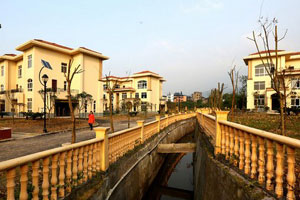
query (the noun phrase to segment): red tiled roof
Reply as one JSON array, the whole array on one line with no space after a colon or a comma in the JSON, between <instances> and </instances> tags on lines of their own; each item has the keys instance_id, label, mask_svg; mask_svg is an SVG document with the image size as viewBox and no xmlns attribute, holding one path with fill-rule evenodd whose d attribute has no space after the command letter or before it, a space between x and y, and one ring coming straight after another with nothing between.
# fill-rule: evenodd
<instances>
[{"instance_id":1,"label":"red tiled roof","mask_svg":"<svg viewBox=\"0 0 300 200\"><path fill-rule=\"evenodd\" d=\"M16 54L4 54L4 56L16 56Z\"/></svg>"},{"instance_id":2,"label":"red tiled roof","mask_svg":"<svg viewBox=\"0 0 300 200\"><path fill-rule=\"evenodd\" d=\"M136 74L141 74L146 73L150 73L158 75L159 74L149 71L140 71L142 72L133 73Z\"/></svg>"},{"instance_id":3,"label":"red tiled roof","mask_svg":"<svg viewBox=\"0 0 300 200\"><path fill-rule=\"evenodd\" d=\"M54 43L42 40L38 39L33 39L36 41L51 45L62 48L70 50L74 50L72 48L64 46Z\"/></svg>"},{"instance_id":4,"label":"red tiled roof","mask_svg":"<svg viewBox=\"0 0 300 200\"><path fill-rule=\"evenodd\" d=\"M90 49L83 47L79 47L88 51L89 51L100 54L103 54L101 53Z\"/></svg>"},{"instance_id":5,"label":"red tiled roof","mask_svg":"<svg viewBox=\"0 0 300 200\"><path fill-rule=\"evenodd\" d=\"M276 52L275 50L272 50L268 51L262 51L250 54L251 55L256 55L260 53L260 54L264 54L269 52L272 53ZM277 52L280 52L285 51L283 50L277 50Z\"/></svg>"}]
</instances>

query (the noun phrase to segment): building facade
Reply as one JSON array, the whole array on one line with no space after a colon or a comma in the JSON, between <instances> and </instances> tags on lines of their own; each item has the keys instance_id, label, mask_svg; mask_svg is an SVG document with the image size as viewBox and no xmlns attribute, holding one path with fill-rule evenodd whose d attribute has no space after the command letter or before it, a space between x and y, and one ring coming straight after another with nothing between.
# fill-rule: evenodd
<instances>
[{"instance_id":1,"label":"building facade","mask_svg":"<svg viewBox=\"0 0 300 200\"><path fill-rule=\"evenodd\" d=\"M194 92L192 95L192 99L194 102L198 102L197 101L202 99L202 92Z\"/></svg>"},{"instance_id":2,"label":"building facade","mask_svg":"<svg viewBox=\"0 0 300 200\"><path fill-rule=\"evenodd\" d=\"M27 42L17 47L16 50L23 52L19 55L7 54L0 56L0 68L1 72L0 77L0 93L1 111L11 112L13 106L15 112L43 112L43 100L40 91L44 89L40 82L40 78L43 74L47 74L49 78L47 84L47 88L51 88L51 92L55 93L54 109L50 112L58 116L69 115L69 109L67 101L67 84L65 76L69 61L73 60L71 71L79 65L83 72L75 75L71 87L72 96L84 92L91 94L94 100L84 107L87 111L101 112L103 109L100 100L103 94L102 85L100 81L102 74L102 63L109 58L98 52L82 47L74 49L57 44L41 40L35 39ZM40 72L42 65L42 59L50 63L52 70L45 68ZM74 101L74 104L79 103ZM47 101L50 106L49 100Z\"/></svg>"},{"instance_id":3,"label":"building facade","mask_svg":"<svg viewBox=\"0 0 300 200\"><path fill-rule=\"evenodd\" d=\"M278 110L280 106L279 98L274 90L271 86L272 82L258 53L254 53L244 58L244 61L248 67L247 94L247 109L262 109L267 107L271 110ZM280 71L284 70L285 74L285 79L287 90L288 95L286 103L287 107L300 106L300 52L278 51L278 70ZM262 60L263 58L264 63L267 63L267 57L266 52L261 52ZM272 50L271 55L273 58L273 63L275 63L275 52Z\"/></svg>"},{"instance_id":4,"label":"building facade","mask_svg":"<svg viewBox=\"0 0 300 200\"><path fill-rule=\"evenodd\" d=\"M134 74L128 77L117 77L113 76L103 77L102 80L103 88L104 92L102 100L104 111L109 111L109 91L113 91L113 102L112 106L114 111L121 111L125 109L124 107L126 102L130 102L131 106L131 111L141 111L147 109L147 111L158 111L165 108L165 103L166 99L162 97L162 88L164 80L160 75L150 71L142 71ZM112 88L115 87L115 89Z\"/></svg>"},{"instance_id":5,"label":"building facade","mask_svg":"<svg viewBox=\"0 0 300 200\"><path fill-rule=\"evenodd\" d=\"M178 93L180 92L175 92L174 95L174 101L172 101L176 103L179 102L186 102L187 100L187 96L182 94L182 92Z\"/></svg>"}]
</instances>

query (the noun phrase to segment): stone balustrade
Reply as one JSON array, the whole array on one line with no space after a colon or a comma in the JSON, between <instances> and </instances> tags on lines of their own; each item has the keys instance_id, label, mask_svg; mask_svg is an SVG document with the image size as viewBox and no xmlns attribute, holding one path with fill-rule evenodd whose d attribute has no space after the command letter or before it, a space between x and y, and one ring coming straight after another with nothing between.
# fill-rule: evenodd
<instances>
[{"instance_id":1,"label":"stone balustrade","mask_svg":"<svg viewBox=\"0 0 300 200\"><path fill-rule=\"evenodd\" d=\"M6 195L8 200L20 199L23 200L28 199L30 195L35 200L39 199L54 200L63 198L67 195L72 192L72 188L82 184L93 178L98 172L107 170L109 166L129 151L133 149L138 145L143 143L164 128L177 121L194 117L196 113L186 113L167 116L161 119L158 115L155 121L144 124L143 120L138 120L138 126L110 134L108 134L109 128L103 127L95 128L96 138L89 140L37 153L1 162L0 165L0 175L6 176Z\"/></svg>"},{"instance_id":2,"label":"stone balustrade","mask_svg":"<svg viewBox=\"0 0 300 200\"><path fill-rule=\"evenodd\" d=\"M279 135L238 124L227 121L227 116L229 112L225 111L213 111L215 117L208 114L208 113L212 112L207 109L198 110L197 116L197 120L208 136L213 136L215 139L213 144L215 149L215 154L225 155L224 158L240 169L244 174L257 181L269 191L273 191L279 199L284 196L289 200L295 200L295 184L296 180L295 167L295 151L300 149L300 140L295 139L288 137ZM211 127L212 123L206 123L214 119L214 128ZM286 193L285 191L284 187L286 187Z\"/></svg>"}]
</instances>

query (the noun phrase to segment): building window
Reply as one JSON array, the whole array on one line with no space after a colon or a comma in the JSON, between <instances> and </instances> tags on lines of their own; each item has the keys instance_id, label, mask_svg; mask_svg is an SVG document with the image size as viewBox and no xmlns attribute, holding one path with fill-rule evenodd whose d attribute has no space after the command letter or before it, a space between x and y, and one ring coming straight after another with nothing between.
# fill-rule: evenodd
<instances>
[{"instance_id":1,"label":"building window","mask_svg":"<svg viewBox=\"0 0 300 200\"><path fill-rule=\"evenodd\" d=\"M68 90L67 89L67 83L68 82L64 81L64 91Z\"/></svg>"},{"instance_id":2,"label":"building window","mask_svg":"<svg viewBox=\"0 0 300 200\"><path fill-rule=\"evenodd\" d=\"M67 64L65 63L61 63L61 71L62 73L66 73L67 71Z\"/></svg>"},{"instance_id":3,"label":"building window","mask_svg":"<svg viewBox=\"0 0 300 200\"><path fill-rule=\"evenodd\" d=\"M1 91L4 91L4 86L5 85L1 84Z\"/></svg>"},{"instance_id":4,"label":"building window","mask_svg":"<svg viewBox=\"0 0 300 200\"><path fill-rule=\"evenodd\" d=\"M294 107L300 107L300 97L292 97L291 100L291 106Z\"/></svg>"},{"instance_id":5,"label":"building window","mask_svg":"<svg viewBox=\"0 0 300 200\"><path fill-rule=\"evenodd\" d=\"M116 89L119 89L120 87L119 83L118 85L117 83L115 86Z\"/></svg>"},{"instance_id":6,"label":"building window","mask_svg":"<svg viewBox=\"0 0 300 200\"><path fill-rule=\"evenodd\" d=\"M27 82L29 83L27 83L28 91L32 91L33 85L32 79L28 79L28 81Z\"/></svg>"},{"instance_id":7,"label":"building window","mask_svg":"<svg viewBox=\"0 0 300 200\"><path fill-rule=\"evenodd\" d=\"M108 86L107 88L107 84L104 84L103 87L104 90L107 90Z\"/></svg>"},{"instance_id":8,"label":"building window","mask_svg":"<svg viewBox=\"0 0 300 200\"><path fill-rule=\"evenodd\" d=\"M27 101L27 108L28 112L32 112L32 98L28 98Z\"/></svg>"},{"instance_id":9,"label":"building window","mask_svg":"<svg viewBox=\"0 0 300 200\"><path fill-rule=\"evenodd\" d=\"M96 110L96 101L94 101L93 104L93 111L95 114Z\"/></svg>"},{"instance_id":10,"label":"building window","mask_svg":"<svg viewBox=\"0 0 300 200\"><path fill-rule=\"evenodd\" d=\"M267 70L266 70L264 65L262 64L255 66L255 76L264 76L268 75L268 74Z\"/></svg>"},{"instance_id":11,"label":"building window","mask_svg":"<svg viewBox=\"0 0 300 200\"><path fill-rule=\"evenodd\" d=\"M147 81L143 80L139 81L138 82L138 89L146 89L147 87Z\"/></svg>"},{"instance_id":12,"label":"building window","mask_svg":"<svg viewBox=\"0 0 300 200\"><path fill-rule=\"evenodd\" d=\"M263 95L256 95L254 98L254 105L258 108L263 108L265 104L264 100L265 102L265 96Z\"/></svg>"},{"instance_id":13,"label":"building window","mask_svg":"<svg viewBox=\"0 0 300 200\"><path fill-rule=\"evenodd\" d=\"M127 99L127 93L122 93L122 99Z\"/></svg>"},{"instance_id":14,"label":"building window","mask_svg":"<svg viewBox=\"0 0 300 200\"><path fill-rule=\"evenodd\" d=\"M103 94L103 99L106 100L106 96L107 95Z\"/></svg>"},{"instance_id":15,"label":"building window","mask_svg":"<svg viewBox=\"0 0 300 200\"><path fill-rule=\"evenodd\" d=\"M147 93L146 92L142 92L141 94L141 98L143 98L143 99L147 98Z\"/></svg>"},{"instance_id":16,"label":"building window","mask_svg":"<svg viewBox=\"0 0 300 200\"><path fill-rule=\"evenodd\" d=\"M19 66L18 67L18 78L22 78L22 65L21 65Z\"/></svg>"},{"instance_id":17,"label":"building window","mask_svg":"<svg viewBox=\"0 0 300 200\"><path fill-rule=\"evenodd\" d=\"M125 88L125 85L123 85L123 88Z\"/></svg>"},{"instance_id":18,"label":"building window","mask_svg":"<svg viewBox=\"0 0 300 200\"><path fill-rule=\"evenodd\" d=\"M29 55L28 58L28 68L31 68L32 66L32 55Z\"/></svg>"},{"instance_id":19,"label":"building window","mask_svg":"<svg viewBox=\"0 0 300 200\"><path fill-rule=\"evenodd\" d=\"M4 76L4 66L1 66L1 76Z\"/></svg>"},{"instance_id":20,"label":"building window","mask_svg":"<svg viewBox=\"0 0 300 200\"><path fill-rule=\"evenodd\" d=\"M293 89L300 89L300 78L293 78L291 82L292 88Z\"/></svg>"},{"instance_id":21,"label":"building window","mask_svg":"<svg viewBox=\"0 0 300 200\"><path fill-rule=\"evenodd\" d=\"M254 82L254 90L264 90L265 88L265 81L258 81Z\"/></svg>"},{"instance_id":22,"label":"building window","mask_svg":"<svg viewBox=\"0 0 300 200\"><path fill-rule=\"evenodd\" d=\"M135 93L135 98L139 98L139 93Z\"/></svg>"},{"instance_id":23,"label":"building window","mask_svg":"<svg viewBox=\"0 0 300 200\"><path fill-rule=\"evenodd\" d=\"M141 102L141 109L142 111L146 111L147 109L147 102Z\"/></svg>"}]
</instances>

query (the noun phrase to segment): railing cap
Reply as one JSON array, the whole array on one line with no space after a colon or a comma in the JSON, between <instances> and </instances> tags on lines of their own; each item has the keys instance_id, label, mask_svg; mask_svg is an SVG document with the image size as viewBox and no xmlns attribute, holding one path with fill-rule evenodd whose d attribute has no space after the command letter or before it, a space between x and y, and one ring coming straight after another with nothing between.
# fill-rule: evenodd
<instances>
[{"instance_id":1,"label":"railing cap","mask_svg":"<svg viewBox=\"0 0 300 200\"><path fill-rule=\"evenodd\" d=\"M106 131L105 132L109 130L111 128L109 127L97 127L93 129L96 131L102 131L100 132L104 131L102 132Z\"/></svg>"}]
</instances>

